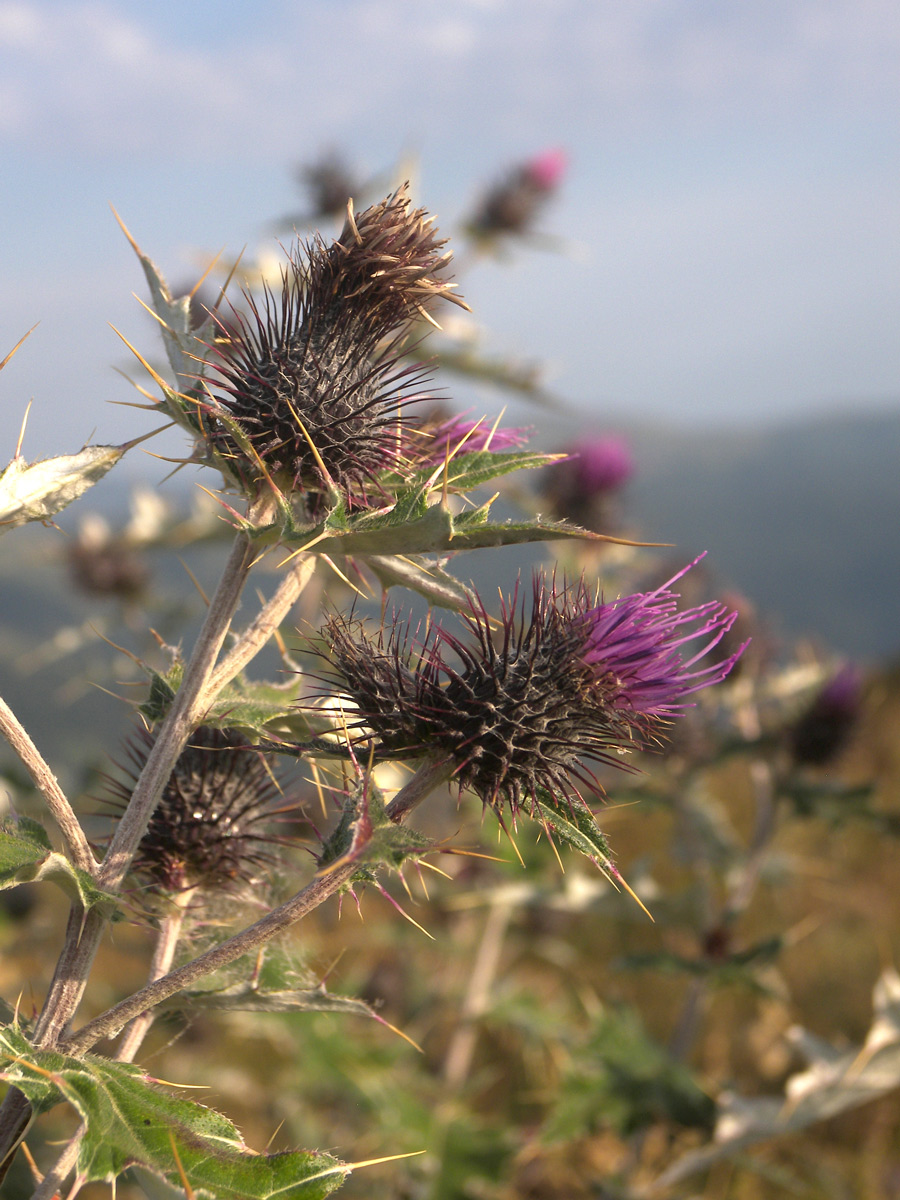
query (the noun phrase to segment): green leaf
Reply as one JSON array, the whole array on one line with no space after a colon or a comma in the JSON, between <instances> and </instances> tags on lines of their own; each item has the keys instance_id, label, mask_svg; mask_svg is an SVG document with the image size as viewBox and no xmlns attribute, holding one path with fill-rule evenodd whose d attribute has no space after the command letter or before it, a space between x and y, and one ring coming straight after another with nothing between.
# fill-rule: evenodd
<instances>
[{"instance_id":1,"label":"green leaf","mask_svg":"<svg viewBox=\"0 0 900 1200\"><path fill-rule=\"evenodd\" d=\"M51 881L61 888L71 899L80 903L86 910L98 905L110 912L117 911L119 902L116 897L97 888L88 872L73 866L65 856L52 850L47 833L39 823L24 817L9 817L0 822L0 890L31 882Z\"/></svg>"},{"instance_id":2,"label":"green leaf","mask_svg":"<svg viewBox=\"0 0 900 1200\"><path fill-rule=\"evenodd\" d=\"M546 1140L585 1138L611 1126L625 1138L663 1119L687 1127L712 1128L716 1104L697 1084L689 1070L647 1035L635 1011L623 1008L615 1012L602 1011L586 1044L575 1047L568 1070L564 1073L558 1096L542 1134Z\"/></svg>"},{"instance_id":3,"label":"green leaf","mask_svg":"<svg viewBox=\"0 0 900 1200\"><path fill-rule=\"evenodd\" d=\"M314 1152L294 1151L268 1155L251 1152L232 1123L223 1116L196 1103L172 1096L138 1067L90 1055L78 1060L53 1051L35 1050L17 1028L0 1029L0 1063L3 1079L21 1090L40 1113L63 1099L74 1107L87 1127L78 1147L77 1171L88 1181L113 1181L129 1166L139 1166L183 1189L182 1170L195 1196L223 1200L322 1200L342 1183L351 1169L329 1155Z\"/></svg>"},{"instance_id":4,"label":"green leaf","mask_svg":"<svg viewBox=\"0 0 900 1200\"><path fill-rule=\"evenodd\" d=\"M415 473L411 479L404 480L394 475L386 475L381 478L389 487L393 485L399 492L443 490L445 486L454 493L465 493L494 479L519 470L543 468L565 456L555 453L544 453L532 450L497 452L486 450L468 452L464 449L452 457L446 467L431 466Z\"/></svg>"},{"instance_id":5,"label":"green leaf","mask_svg":"<svg viewBox=\"0 0 900 1200\"><path fill-rule=\"evenodd\" d=\"M617 881L620 877L612 864L611 853L606 839L601 831L591 810L578 796L555 796L543 789L538 789L535 801L535 808L547 825L555 838L590 858L607 874Z\"/></svg>"},{"instance_id":6,"label":"green leaf","mask_svg":"<svg viewBox=\"0 0 900 1200\"><path fill-rule=\"evenodd\" d=\"M395 586L402 586L421 594L431 605L457 611L469 608L470 593L464 585L437 566L421 556L410 557L388 556L368 556L367 563L385 589Z\"/></svg>"},{"instance_id":7,"label":"green leaf","mask_svg":"<svg viewBox=\"0 0 900 1200\"><path fill-rule=\"evenodd\" d=\"M323 984L313 988L267 989L251 987L244 982L225 989L184 992L172 998L167 1007L180 1009L187 1006L228 1011L247 1011L277 1013L307 1011L322 1011L380 1019L372 1008L360 999L330 994Z\"/></svg>"},{"instance_id":8,"label":"green leaf","mask_svg":"<svg viewBox=\"0 0 900 1200\"><path fill-rule=\"evenodd\" d=\"M717 984L745 983L755 987L753 972L756 967L769 965L777 958L784 946L784 938L775 936L720 958L688 957L666 951L626 955L617 960L623 968L634 970L653 970L674 974L684 974L699 978L706 978Z\"/></svg>"},{"instance_id":9,"label":"green leaf","mask_svg":"<svg viewBox=\"0 0 900 1200\"><path fill-rule=\"evenodd\" d=\"M407 858L420 856L433 846L432 841L410 827L393 822L388 816L381 791L369 776L360 782L355 791L348 796L339 822L325 843L319 857L319 869L326 869L342 862L356 862L361 866L360 878L371 879L373 874L369 867L380 865L399 868Z\"/></svg>"},{"instance_id":10,"label":"green leaf","mask_svg":"<svg viewBox=\"0 0 900 1200\"><path fill-rule=\"evenodd\" d=\"M180 686L183 675L183 664L177 661L167 673L162 674L147 667L150 678L150 689L148 698L140 707L140 712L152 723L157 723L164 718Z\"/></svg>"},{"instance_id":11,"label":"green leaf","mask_svg":"<svg viewBox=\"0 0 900 1200\"><path fill-rule=\"evenodd\" d=\"M456 515L441 501L428 505L428 488L422 487L403 492L391 508L349 516L338 509L316 527L296 527L289 520L283 528L243 526L249 535L264 543L278 537L287 545L318 554L380 556L427 554L558 539L618 540L587 531L563 521L530 520L493 523L488 520L491 501L475 509Z\"/></svg>"},{"instance_id":12,"label":"green leaf","mask_svg":"<svg viewBox=\"0 0 900 1200\"><path fill-rule=\"evenodd\" d=\"M289 718L292 729L297 727L296 684L292 680L286 686L263 681L253 682L239 677L221 691L207 712L204 723L245 731L251 736L258 737L270 731L275 724L280 724ZM304 719L300 728L305 732L309 727Z\"/></svg>"},{"instance_id":13,"label":"green leaf","mask_svg":"<svg viewBox=\"0 0 900 1200\"><path fill-rule=\"evenodd\" d=\"M8 888L32 878L28 874L52 852L50 840L45 830L38 822L25 817L6 817L0 823L0 888ZM26 872L25 878L19 878L22 871Z\"/></svg>"}]
</instances>

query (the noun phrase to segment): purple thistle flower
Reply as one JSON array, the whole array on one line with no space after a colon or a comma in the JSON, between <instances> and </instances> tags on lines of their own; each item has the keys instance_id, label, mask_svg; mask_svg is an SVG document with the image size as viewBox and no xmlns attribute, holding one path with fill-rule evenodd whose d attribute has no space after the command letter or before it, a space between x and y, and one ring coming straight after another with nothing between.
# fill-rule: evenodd
<instances>
[{"instance_id":1,"label":"purple thistle flower","mask_svg":"<svg viewBox=\"0 0 900 1200\"><path fill-rule=\"evenodd\" d=\"M700 560L700 556L653 592L634 594L590 610L584 618L588 630L583 659L607 680L607 700L618 708L628 708L645 716L665 719L677 715L686 706L683 697L725 679L742 653L746 642L728 658L697 670L690 669L719 643L739 616L715 600L679 613L677 606L678 595L668 589ZM680 649L699 639L706 641L685 661Z\"/></svg>"},{"instance_id":2,"label":"purple thistle flower","mask_svg":"<svg viewBox=\"0 0 900 1200\"><path fill-rule=\"evenodd\" d=\"M464 454L487 450L498 453L516 449L528 441L529 430L525 428L501 428L485 420L471 421L458 416L430 424L426 423L410 431L417 444L409 448L414 467L432 467L440 465L459 448L459 453Z\"/></svg>"},{"instance_id":3,"label":"purple thistle flower","mask_svg":"<svg viewBox=\"0 0 900 1200\"><path fill-rule=\"evenodd\" d=\"M421 645L411 639L409 628L396 621L372 640L359 623L334 616L325 631L332 662L358 715L356 726L360 740L376 734L384 754L399 758L442 752L454 763L454 780L500 813L505 804L514 813L544 790L557 795L579 796L578 786L601 787L585 761L623 767L622 753L648 747L662 736L668 723L691 704L684 697L724 679L743 649L712 665L697 668L697 663L714 648L736 617L716 601L679 613L676 595L668 588L688 570L688 566L656 591L598 605L583 583L558 588L536 575L530 616L516 593L502 608L498 629L478 600L464 617L473 639L465 641L440 627L430 627ZM699 638L700 644L686 659L681 650Z\"/></svg>"},{"instance_id":4,"label":"purple thistle flower","mask_svg":"<svg viewBox=\"0 0 900 1200\"><path fill-rule=\"evenodd\" d=\"M584 438L567 448L567 457L550 467L546 476L547 495L557 513L564 518L588 528L596 528L605 524L607 502L610 496L628 482L634 471L634 463L630 448L625 439L614 435Z\"/></svg>"},{"instance_id":5,"label":"purple thistle flower","mask_svg":"<svg viewBox=\"0 0 900 1200\"><path fill-rule=\"evenodd\" d=\"M570 467L573 483L580 491L594 495L619 489L630 479L634 471L634 462L628 442L622 437L610 435L596 438L586 438L570 449L571 458L567 462Z\"/></svg>"}]
</instances>

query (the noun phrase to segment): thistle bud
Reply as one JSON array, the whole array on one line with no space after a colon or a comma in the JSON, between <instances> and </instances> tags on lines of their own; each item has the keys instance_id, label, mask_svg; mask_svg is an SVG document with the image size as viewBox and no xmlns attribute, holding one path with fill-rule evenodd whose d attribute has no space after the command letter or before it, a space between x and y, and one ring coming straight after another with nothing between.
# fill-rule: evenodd
<instances>
[{"instance_id":1,"label":"thistle bud","mask_svg":"<svg viewBox=\"0 0 900 1200\"><path fill-rule=\"evenodd\" d=\"M566 156L561 149L550 149L513 168L506 177L486 192L467 224L468 231L475 237L483 241L491 241L503 236L520 236L530 231L536 218L558 187L565 170Z\"/></svg>"},{"instance_id":2,"label":"thistle bud","mask_svg":"<svg viewBox=\"0 0 900 1200\"><path fill-rule=\"evenodd\" d=\"M789 744L793 758L798 764L820 766L832 761L845 746L859 718L862 696L862 676L857 666L847 663L825 685L789 731Z\"/></svg>"},{"instance_id":3,"label":"thistle bud","mask_svg":"<svg viewBox=\"0 0 900 1200\"><path fill-rule=\"evenodd\" d=\"M174 768L136 854L132 870L155 890L172 893L196 886L208 892L233 889L236 885L252 883L274 858L268 847L283 840L270 832L275 802L280 792L260 752L246 745L245 739L235 731L206 726L195 729ZM152 746L152 736L143 734L129 743L130 782L111 782L111 804L125 808Z\"/></svg>"},{"instance_id":4,"label":"thistle bud","mask_svg":"<svg viewBox=\"0 0 900 1200\"><path fill-rule=\"evenodd\" d=\"M549 468L546 475L545 493L555 512L561 517L585 528L599 529L609 524L609 508L611 497L628 482L634 472L634 464L629 444L621 437L609 435L592 438L585 438L569 447L567 457Z\"/></svg>"}]
</instances>

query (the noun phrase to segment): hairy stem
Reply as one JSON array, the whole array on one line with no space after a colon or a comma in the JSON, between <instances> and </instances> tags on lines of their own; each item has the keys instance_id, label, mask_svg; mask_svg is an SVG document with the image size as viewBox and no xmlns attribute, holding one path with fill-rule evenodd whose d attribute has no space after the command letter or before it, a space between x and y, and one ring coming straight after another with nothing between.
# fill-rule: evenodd
<instances>
[{"instance_id":1,"label":"hairy stem","mask_svg":"<svg viewBox=\"0 0 900 1200\"><path fill-rule=\"evenodd\" d=\"M315 570L316 560L314 555L303 555L297 564L287 575L253 621L238 638L234 646L222 659L211 675L206 689L209 696L214 697L248 664L268 641L308 583Z\"/></svg>"},{"instance_id":2,"label":"hairy stem","mask_svg":"<svg viewBox=\"0 0 900 1200\"><path fill-rule=\"evenodd\" d=\"M162 920L153 957L150 968L148 982L152 983L164 976L170 970L176 952L188 907L197 889L190 888L171 897L172 907ZM127 1028L114 1057L118 1062L133 1062L156 1015L148 1011L133 1020Z\"/></svg>"},{"instance_id":3,"label":"hairy stem","mask_svg":"<svg viewBox=\"0 0 900 1200\"><path fill-rule=\"evenodd\" d=\"M37 789L43 797L62 835L67 851L74 865L95 876L98 866L79 821L52 771L39 752L28 734L4 700L0 697L0 730L28 772Z\"/></svg>"}]
</instances>

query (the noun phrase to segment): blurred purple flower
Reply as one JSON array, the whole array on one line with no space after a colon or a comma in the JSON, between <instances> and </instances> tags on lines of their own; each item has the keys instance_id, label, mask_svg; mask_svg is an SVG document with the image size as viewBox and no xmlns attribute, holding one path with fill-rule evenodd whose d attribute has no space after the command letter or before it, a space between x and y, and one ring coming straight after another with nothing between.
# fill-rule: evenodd
<instances>
[{"instance_id":1,"label":"blurred purple flower","mask_svg":"<svg viewBox=\"0 0 900 1200\"><path fill-rule=\"evenodd\" d=\"M555 148L546 150L510 170L506 177L492 187L483 195L467 225L468 231L476 238L488 242L505 235L522 235L530 230L536 217L560 185L568 161L563 150Z\"/></svg>"},{"instance_id":2,"label":"blurred purple flower","mask_svg":"<svg viewBox=\"0 0 900 1200\"><path fill-rule=\"evenodd\" d=\"M551 148L541 153L524 164L522 169L528 176L535 186L547 191L553 191L561 182L566 170L568 159L565 151L559 148Z\"/></svg>"},{"instance_id":3,"label":"blurred purple flower","mask_svg":"<svg viewBox=\"0 0 900 1200\"><path fill-rule=\"evenodd\" d=\"M423 439L423 444L413 450L416 467L438 466L460 446L459 453L464 454L485 450L500 453L518 448L527 442L530 430L526 428L502 428L485 420L473 421L456 416L437 423L424 425L412 432Z\"/></svg>"},{"instance_id":4,"label":"blurred purple flower","mask_svg":"<svg viewBox=\"0 0 900 1200\"><path fill-rule=\"evenodd\" d=\"M789 732L789 741L792 754L797 763L809 765L824 765L836 757L846 744L860 714L862 698L863 678L860 669L854 664L848 663L843 666L824 686Z\"/></svg>"},{"instance_id":5,"label":"blurred purple flower","mask_svg":"<svg viewBox=\"0 0 900 1200\"><path fill-rule=\"evenodd\" d=\"M604 510L610 497L630 479L634 471L634 463L630 447L624 438L614 435L583 438L569 447L566 458L553 465L547 472L546 493L555 510L561 517L588 528L598 528L606 523L607 514Z\"/></svg>"},{"instance_id":6,"label":"blurred purple flower","mask_svg":"<svg viewBox=\"0 0 900 1200\"><path fill-rule=\"evenodd\" d=\"M573 486L583 493L595 495L619 489L630 479L634 471L634 464L630 448L626 440L617 435L585 439L570 449L572 457L567 463L559 463L559 469L569 464L573 480Z\"/></svg>"}]
</instances>

